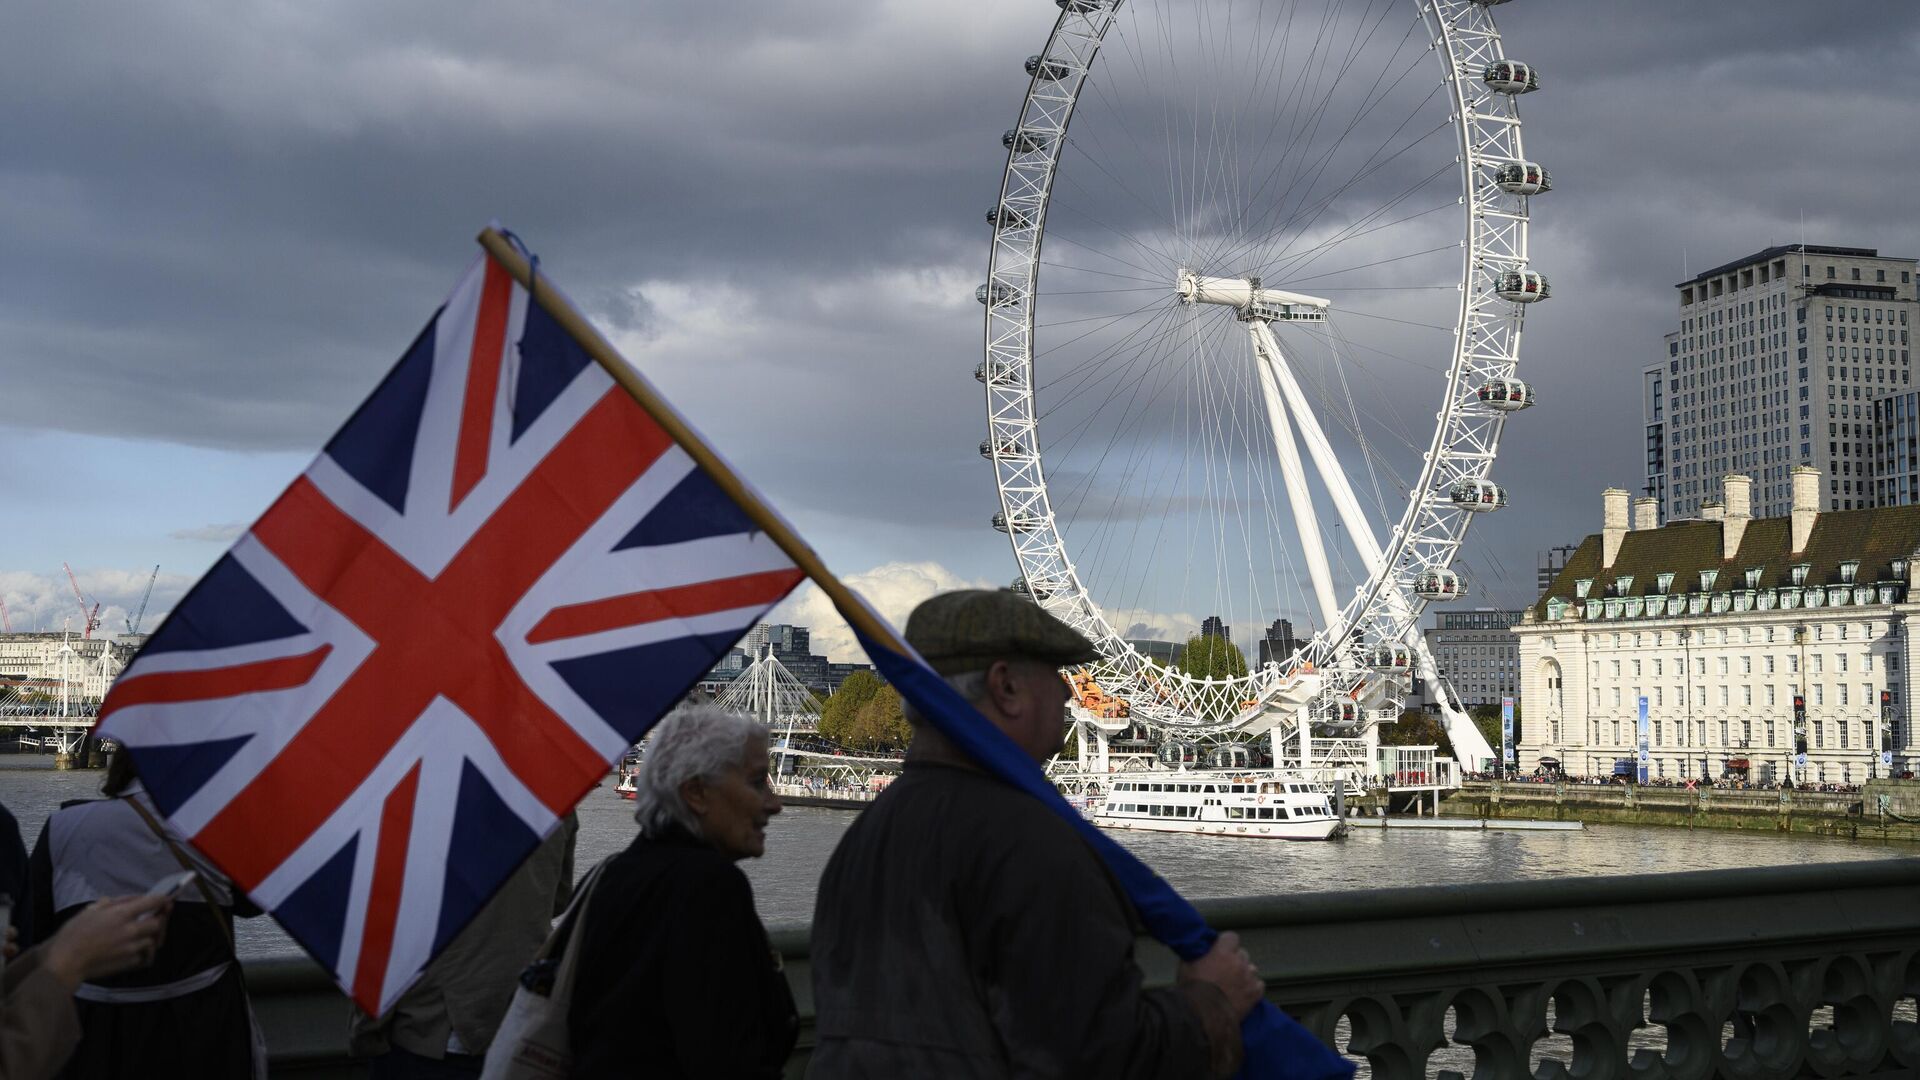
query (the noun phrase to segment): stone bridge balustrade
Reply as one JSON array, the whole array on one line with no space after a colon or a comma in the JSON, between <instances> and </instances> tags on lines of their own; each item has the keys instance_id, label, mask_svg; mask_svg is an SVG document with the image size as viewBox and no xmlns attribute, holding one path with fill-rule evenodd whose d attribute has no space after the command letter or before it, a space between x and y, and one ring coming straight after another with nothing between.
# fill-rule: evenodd
<instances>
[{"instance_id":1,"label":"stone bridge balustrade","mask_svg":"<svg viewBox=\"0 0 1920 1080\"><path fill-rule=\"evenodd\" d=\"M1238 931L1269 981L1269 997L1382 1080L1453 1074L1485 1079L1739 1078L1912 1076L1920 1072L1920 1034L1913 1007L1920 990L1920 857L1879 861L1619 877L1571 878L1205 901L1199 905L1214 926ZM277 1076L361 1076L344 1057L346 1003L312 963L288 959L246 965ZM773 931L802 1015L802 1040L786 1074L801 1076L813 1039L810 969L805 928ZM1140 959L1151 983L1171 980L1175 961L1161 946L1143 941Z\"/></svg>"},{"instance_id":2,"label":"stone bridge balustrade","mask_svg":"<svg viewBox=\"0 0 1920 1080\"><path fill-rule=\"evenodd\" d=\"M1914 1024L1914 998L1920 994L1920 858L1611 878L1578 878L1225 901L1203 905L1215 926L1239 930L1269 980L1271 998L1383 1078L1465 1075L1487 1078L1865 1077L1920 1069L1920 1034Z\"/></svg>"}]
</instances>

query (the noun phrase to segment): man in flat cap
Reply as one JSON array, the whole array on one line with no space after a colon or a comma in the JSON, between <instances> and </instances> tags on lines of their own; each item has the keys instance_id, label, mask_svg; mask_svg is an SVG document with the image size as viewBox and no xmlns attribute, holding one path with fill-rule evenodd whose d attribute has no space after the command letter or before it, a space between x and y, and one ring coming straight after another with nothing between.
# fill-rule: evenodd
<instances>
[{"instance_id":1,"label":"man in flat cap","mask_svg":"<svg viewBox=\"0 0 1920 1080\"><path fill-rule=\"evenodd\" d=\"M816 901L811 953L818 1039L808 1076L822 1080L880 1077L1092 1077L1101 1079L1230 1076L1242 1058L1238 1022L1260 999L1262 984L1234 934L1223 934L1207 957L1180 966L1175 986L1146 991L1132 952L1139 918L1122 890L1074 829L1034 799L984 773L908 706L914 734L903 772L849 828L825 870ZM1028 755L1042 763L1062 746L1069 689L1059 668L1096 659L1089 641L1029 601L1005 591L972 590L935 595L912 612L904 635L937 672Z\"/></svg>"}]
</instances>

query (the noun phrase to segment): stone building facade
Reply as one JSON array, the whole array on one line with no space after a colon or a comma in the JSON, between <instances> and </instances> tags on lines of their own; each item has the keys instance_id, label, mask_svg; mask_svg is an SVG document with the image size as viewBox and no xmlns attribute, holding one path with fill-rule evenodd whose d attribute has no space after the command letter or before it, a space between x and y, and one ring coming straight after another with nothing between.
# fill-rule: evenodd
<instances>
[{"instance_id":1,"label":"stone building facade","mask_svg":"<svg viewBox=\"0 0 1920 1080\"><path fill-rule=\"evenodd\" d=\"M1708 500L1704 518L1659 526L1654 498L1633 500L1618 488L1603 493L1603 530L1586 538L1544 595L1516 626L1521 672L1520 766L1530 770L1540 758L1555 758L1572 774L1607 775L1637 758L1638 698L1648 698L1650 778L1746 777L1749 781L1854 784L1911 769L1912 707L1904 684L1915 660L1909 629L1920 605L1908 602L1920 571L1920 506L1824 511L1822 476L1809 466L1791 470L1791 510L1785 517L1753 518L1750 477L1732 474L1724 479L1725 500Z\"/></svg>"}]
</instances>

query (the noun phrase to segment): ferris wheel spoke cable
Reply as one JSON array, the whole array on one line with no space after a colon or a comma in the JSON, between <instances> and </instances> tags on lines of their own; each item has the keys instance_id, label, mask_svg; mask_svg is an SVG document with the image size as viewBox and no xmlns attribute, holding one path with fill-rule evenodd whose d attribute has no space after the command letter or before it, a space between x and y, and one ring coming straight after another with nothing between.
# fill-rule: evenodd
<instances>
[{"instance_id":1,"label":"ferris wheel spoke cable","mask_svg":"<svg viewBox=\"0 0 1920 1080\"><path fill-rule=\"evenodd\" d=\"M1265 214L1277 213L1285 204L1285 198L1264 204L1262 197L1287 163L1292 147L1297 145L1303 147L1301 160L1294 163L1296 169L1289 176L1286 190L1290 192L1299 189L1300 171L1306 161L1304 148L1307 141L1296 138L1298 132L1290 132L1288 155L1283 155L1274 165L1251 195L1247 203L1248 206L1263 205L1267 207ZM1345 138L1365 115L1370 112L1375 102L1370 100L1363 103L1354 119L1350 120L1345 131L1329 145L1315 174L1315 179L1312 183L1317 184L1319 173L1324 171L1325 166L1344 142ZM1254 237L1271 236L1277 232L1288 228L1297 216L1297 212L1287 223L1270 229L1264 224L1265 216L1250 221L1246 234ZM1319 122L1339 81L1337 77L1328 84L1327 91L1316 106L1312 120L1311 130L1317 131ZM1415 54L1401 74L1387 90L1389 93L1418 64L1419 56ZM1350 51L1345 61L1337 69L1343 71L1351 65L1358 51ZM1300 197L1303 202L1311 194L1311 183L1301 193ZM1343 191L1357 181L1358 177L1351 179L1338 190ZM1409 117L1415 115L1425 106L1425 101L1409 113ZM1363 173L1368 172L1365 161L1356 172ZM1374 89L1378 89L1379 80L1384 77L1384 69L1381 75L1377 77ZM1336 198L1339 192L1337 191L1329 198ZM1389 135L1386 141L1390 141L1395 135ZM1373 152L1378 155L1379 147ZM1218 261L1212 265L1222 265ZM1408 37L1412 36L1410 27ZM1370 88L1369 99L1373 92ZM1262 151L1266 148L1263 142ZM1406 120L1400 125L1404 127ZM1405 45L1404 38L1401 47ZM1272 132L1270 128L1269 139Z\"/></svg>"},{"instance_id":2,"label":"ferris wheel spoke cable","mask_svg":"<svg viewBox=\"0 0 1920 1080\"><path fill-rule=\"evenodd\" d=\"M1178 304L1163 307L1153 320L1144 323L1119 340L1064 372L1056 379L1037 388L1049 391L1062 386L1061 397L1035 413L1037 419L1047 418L1073 403L1083 393L1104 382L1117 382L1148 356L1147 348L1168 348L1170 338L1178 332L1180 321L1177 317ZM1153 332L1136 347L1129 347L1133 338L1149 329ZM1128 357L1124 367L1114 367L1111 361L1121 357ZM1088 423L1098 413L1095 408L1076 427Z\"/></svg>"},{"instance_id":3,"label":"ferris wheel spoke cable","mask_svg":"<svg viewBox=\"0 0 1920 1080\"><path fill-rule=\"evenodd\" d=\"M1451 130L1448 123L1437 124L1384 157L1380 156L1412 121L1427 110L1439 90L1437 86L1422 101L1412 106L1405 117L1369 154L1340 185L1319 198L1317 202L1308 203L1309 191L1302 190L1298 202L1286 216L1275 222L1272 217L1286 211L1287 199L1262 202L1259 198L1278 173L1279 165L1264 179L1253 202L1266 207L1248 234L1257 238L1274 238L1303 235L1321 215L1343 195L1440 131ZM1344 141L1344 137L1328 148L1325 158L1329 161ZM1297 173L1289 178L1289 191L1295 190L1298 179ZM1410 64L1409 71L1417 61L1417 55ZM1452 171L1449 163L1441 171Z\"/></svg>"},{"instance_id":4,"label":"ferris wheel spoke cable","mask_svg":"<svg viewBox=\"0 0 1920 1080\"><path fill-rule=\"evenodd\" d=\"M1078 518L1077 508L1098 478L1100 470L1112 448L1118 442L1120 433L1127 430L1126 421L1130 418L1141 387L1148 385L1144 379L1134 379L1131 383L1128 407L1124 410L1119 422L1112 425L1107 444L1091 468L1087 469L1081 483L1067 488L1065 501L1073 504L1076 510L1066 518L1070 523ZM1080 440L1102 410L1095 409L1079 424L1070 430L1067 445L1060 451L1063 464L1072 465L1074 452ZM1103 405L1109 403L1129 382L1116 379ZM1115 493L1116 498L1129 488L1124 475ZM1163 379L1160 385L1162 390L1171 384L1172 379ZM1159 395L1157 390L1155 395L1149 398L1148 405ZM1171 372L1171 365L1160 365ZM1164 340L1172 335L1162 333Z\"/></svg>"},{"instance_id":5,"label":"ferris wheel spoke cable","mask_svg":"<svg viewBox=\"0 0 1920 1080\"><path fill-rule=\"evenodd\" d=\"M1324 81L1325 90L1303 121L1304 127L1297 126L1289 132L1289 146L1310 144L1317 134L1341 81L1337 75ZM1345 71L1350 67L1364 44L1360 40L1360 26L1364 24L1364 18L1355 22L1354 43L1349 45L1345 58L1337 65L1331 64L1331 49L1324 54L1323 74L1329 68L1337 73ZM1302 170L1312 171L1304 151L1299 160L1294 162L1294 171L1289 175L1285 190L1289 193L1281 202L1293 197L1292 193L1298 190L1303 201L1310 192L1312 184L1301 184ZM1312 71L1312 57L1307 70ZM1333 17L1330 9L1327 18ZM1337 148L1339 139L1333 145Z\"/></svg>"},{"instance_id":6,"label":"ferris wheel spoke cable","mask_svg":"<svg viewBox=\"0 0 1920 1080\"><path fill-rule=\"evenodd\" d=\"M1291 249L1291 241L1286 249L1273 253L1258 264L1290 281L1301 281L1300 275L1318 259L1343 245L1392 226L1370 227L1376 220L1423 190L1439 178L1453 172L1453 166L1448 165L1435 170L1412 184L1368 213L1357 218L1319 243L1297 250ZM1418 219L1426 214L1457 205L1457 200L1450 200L1398 219L1393 224ZM1332 204L1330 200L1315 212L1314 221Z\"/></svg>"},{"instance_id":7,"label":"ferris wheel spoke cable","mask_svg":"<svg viewBox=\"0 0 1920 1080\"><path fill-rule=\"evenodd\" d=\"M1157 290L1164 292L1166 287L1161 279L1094 269L1084 265L1042 260L1038 265L1054 268L1071 274L1086 274L1139 282L1153 286Z\"/></svg>"},{"instance_id":8,"label":"ferris wheel spoke cable","mask_svg":"<svg viewBox=\"0 0 1920 1080\"><path fill-rule=\"evenodd\" d=\"M1450 129L1441 123L1426 131L1376 162L1357 169L1341 184L1310 205L1304 203L1283 219L1269 226L1264 216L1250 234L1269 249L1255 263L1262 268L1292 267L1302 256L1342 244L1359 234L1353 231L1364 219L1335 232L1328 239L1296 251L1295 246L1342 197L1439 133ZM1456 167L1453 163L1445 163L1396 197L1369 211L1368 217L1378 216L1438 177L1453 173ZM1409 114L1410 119L1424 110L1438 92L1438 88ZM1375 155L1405 127L1404 123L1375 150ZM1268 215L1278 214L1282 207L1276 202L1266 211Z\"/></svg>"}]
</instances>

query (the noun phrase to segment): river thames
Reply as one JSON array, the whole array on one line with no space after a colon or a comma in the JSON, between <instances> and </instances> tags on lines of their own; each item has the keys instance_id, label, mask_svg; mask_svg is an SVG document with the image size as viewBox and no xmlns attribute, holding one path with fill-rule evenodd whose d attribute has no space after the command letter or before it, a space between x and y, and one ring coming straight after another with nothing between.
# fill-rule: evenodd
<instances>
[{"instance_id":1,"label":"river thames","mask_svg":"<svg viewBox=\"0 0 1920 1080\"><path fill-rule=\"evenodd\" d=\"M1575 832L1359 830L1341 841L1295 843L1163 834L1117 833L1121 841L1191 899L1577 876L1602 876L1920 856L1920 846L1795 835L1600 825ZM765 922L774 927L805 923L811 916L817 878L856 811L790 807L769 824L766 857L744 863ZM44 757L0 757L0 800L16 817L30 849L47 816L64 801L97 797L101 771L57 772ZM631 810L606 781L581 802L576 868L579 873L630 843L635 831ZM238 938L242 955L261 956L297 952L297 946L268 918L242 921Z\"/></svg>"}]
</instances>

